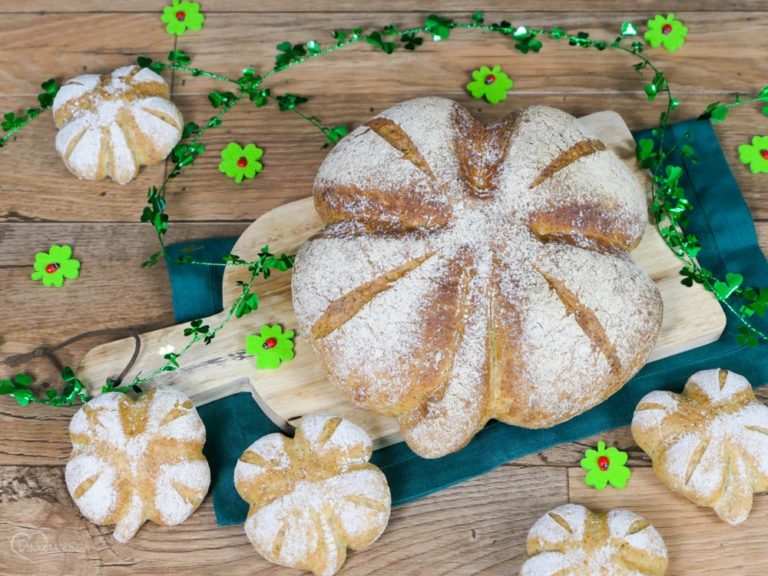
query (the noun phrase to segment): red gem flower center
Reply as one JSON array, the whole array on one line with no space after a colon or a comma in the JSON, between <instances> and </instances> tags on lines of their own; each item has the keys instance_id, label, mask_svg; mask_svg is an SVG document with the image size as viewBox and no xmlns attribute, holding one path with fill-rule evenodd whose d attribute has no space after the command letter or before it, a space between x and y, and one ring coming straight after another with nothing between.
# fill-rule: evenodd
<instances>
[{"instance_id":1,"label":"red gem flower center","mask_svg":"<svg viewBox=\"0 0 768 576\"><path fill-rule=\"evenodd\" d=\"M492 74L488 74L490 75L487 75L484 81L486 85L489 85L495 82L496 77Z\"/></svg>"},{"instance_id":2,"label":"red gem flower center","mask_svg":"<svg viewBox=\"0 0 768 576\"><path fill-rule=\"evenodd\" d=\"M765 159L768 160L768 149L765 149L760 151L760 155Z\"/></svg>"},{"instance_id":3,"label":"red gem flower center","mask_svg":"<svg viewBox=\"0 0 768 576\"><path fill-rule=\"evenodd\" d=\"M245 168L247 166L248 162L246 158L244 157L240 157L237 162L237 166L241 168Z\"/></svg>"},{"instance_id":4,"label":"red gem flower center","mask_svg":"<svg viewBox=\"0 0 768 576\"><path fill-rule=\"evenodd\" d=\"M185 12L181 11L178 11L175 16L178 21L182 22L184 21L186 16Z\"/></svg>"},{"instance_id":5,"label":"red gem flower center","mask_svg":"<svg viewBox=\"0 0 768 576\"><path fill-rule=\"evenodd\" d=\"M277 343L277 339L273 337L269 337L271 338L266 339L263 345L263 349L271 349L275 347Z\"/></svg>"},{"instance_id":6,"label":"red gem flower center","mask_svg":"<svg viewBox=\"0 0 768 576\"><path fill-rule=\"evenodd\" d=\"M57 271L60 267L61 266L57 263L50 263L46 266L45 271L49 274L51 274Z\"/></svg>"},{"instance_id":7,"label":"red gem flower center","mask_svg":"<svg viewBox=\"0 0 768 576\"><path fill-rule=\"evenodd\" d=\"M603 471L607 471L609 467L610 463L610 459L605 456L600 456L597 462L598 463L598 467Z\"/></svg>"},{"instance_id":8,"label":"red gem flower center","mask_svg":"<svg viewBox=\"0 0 768 576\"><path fill-rule=\"evenodd\" d=\"M667 35L671 33L673 29L672 25L668 24L665 24L662 28L662 33L665 35Z\"/></svg>"}]
</instances>

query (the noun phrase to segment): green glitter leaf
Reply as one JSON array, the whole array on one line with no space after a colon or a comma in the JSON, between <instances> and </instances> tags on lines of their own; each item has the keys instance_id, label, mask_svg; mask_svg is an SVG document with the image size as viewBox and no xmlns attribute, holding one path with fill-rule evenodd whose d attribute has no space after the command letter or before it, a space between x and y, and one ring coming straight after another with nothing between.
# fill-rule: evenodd
<instances>
[{"instance_id":1,"label":"green glitter leaf","mask_svg":"<svg viewBox=\"0 0 768 576\"><path fill-rule=\"evenodd\" d=\"M219 108L230 104L238 98L234 93L227 91L214 91L208 94L208 98L211 104L215 108Z\"/></svg>"},{"instance_id":2,"label":"green glitter leaf","mask_svg":"<svg viewBox=\"0 0 768 576\"><path fill-rule=\"evenodd\" d=\"M725 282L721 281L716 281L714 285L714 292L719 298L724 300L731 296L741 285L744 279L741 274L733 273L727 273Z\"/></svg>"},{"instance_id":3,"label":"green glitter leaf","mask_svg":"<svg viewBox=\"0 0 768 576\"><path fill-rule=\"evenodd\" d=\"M417 35L408 33L402 35L400 40L404 45L405 50L413 51L414 50L423 43L423 39Z\"/></svg>"},{"instance_id":4,"label":"green glitter leaf","mask_svg":"<svg viewBox=\"0 0 768 576\"><path fill-rule=\"evenodd\" d=\"M287 93L277 96L277 100L280 112L281 111L293 110L297 106L301 104L306 103L310 98L296 94Z\"/></svg>"},{"instance_id":5,"label":"green glitter leaf","mask_svg":"<svg viewBox=\"0 0 768 576\"><path fill-rule=\"evenodd\" d=\"M275 61L275 68L279 69L283 68L307 55L307 52L303 44L298 44L292 45L289 41L285 41L275 46L281 53L276 56Z\"/></svg>"},{"instance_id":6,"label":"green glitter leaf","mask_svg":"<svg viewBox=\"0 0 768 576\"><path fill-rule=\"evenodd\" d=\"M714 123L718 123L723 122L726 118L729 112L728 106L718 106L712 110L711 115L711 119Z\"/></svg>"},{"instance_id":7,"label":"green glitter leaf","mask_svg":"<svg viewBox=\"0 0 768 576\"><path fill-rule=\"evenodd\" d=\"M369 35L365 37L366 42L371 45L377 47L387 54L392 54L396 48L396 43L392 41L385 41L382 36L380 32L374 31Z\"/></svg>"},{"instance_id":8,"label":"green glitter leaf","mask_svg":"<svg viewBox=\"0 0 768 576\"><path fill-rule=\"evenodd\" d=\"M448 39L450 35L450 30L455 26L455 22L448 18L433 14L430 14L426 20L424 28L432 35L432 39L437 42L438 41Z\"/></svg>"},{"instance_id":9,"label":"green glitter leaf","mask_svg":"<svg viewBox=\"0 0 768 576\"><path fill-rule=\"evenodd\" d=\"M191 58L185 51L181 50L171 50L168 54L168 59L172 64L176 64L182 66L187 66L191 63Z\"/></svg>"},{"instance_id":10,"label":"green glitter leaf","mask_svg":"<svg viewBox=\"0 0 768 576\"><path fill-rule=\"evenodd\" d=\"M638 33L636 27L630 22L626 21L621 23L621 35L625 37L630 37L637 36Z\"/></svg>"}]
</instances>

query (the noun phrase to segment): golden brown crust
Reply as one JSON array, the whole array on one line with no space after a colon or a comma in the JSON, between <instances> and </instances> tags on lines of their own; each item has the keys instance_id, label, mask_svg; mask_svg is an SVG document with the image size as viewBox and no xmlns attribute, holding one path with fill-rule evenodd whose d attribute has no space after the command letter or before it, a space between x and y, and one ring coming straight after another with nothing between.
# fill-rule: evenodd
<instances>
[{"instance_id":1,"label":"golden brown crust","mask_svg":"<svg viewBox=\"0 0 768 576\"><path fill-rule=\"evenodd\" d=\"M385 477L377 467L369 463L373 444L362 430L350 422L336 417L313 415L301 419L294 438L288 438L280 434L267 435L254 442L241 456L235 468L235 485L239 494L250 506L244 528L247 536L256 550L270 562L313 572L316 576L330 576L340 569L345 560L348 547L355 550L366 548L380 536L388 522L392 498Z\"/></svg>"},{"instance_id":2,"label":"golden brown crust","mask_svg":"<svg viewBox=\"0 0 768 576\"><path fill-rule=\"evenodd\" d=\"M654 472L671 489L701 506L711 507L720 518L731 524L739 524L749 517L754 493L768 491L768 408L756 400L749 382L741 376L723 369L699 371L691 376L681 394L664 391L655 391L645 396L637 405L632 423L632 433L636 442L651 457Z\"/></svg>"},{"instance_id":3,"label":"golden brown crust","mask_svg":"<svg viewBox=\"0 0 768 576\"><path fill-rule=\"evenodd\" d=\"M399 418L404 439L420 456L437 457L463 447L489 418L533 428L550 427L594 406L618 390L646 361L661 325L662 304L656 285L629 260L626 250L638 242L647 223L644 193L627 167L564 112L542 107L524 109L486 128L456 103L434 98L409 101L385 112L349 135L327 157L316 178L315 199L324 222L334 224L299 250L293 276L293 298L297 316L332 380L358 405ZM330 277L320 263L329 260L344 264Z\"/></svg>"},{"instance_id":4,"label":"golden brown crust","mask_svg":"<svg viewBox=\"0 0 768 576\"><path fill-rule=\"evenodd\" d=\"M520 576L589 576L608 573L612 576L664 576L668 563L668 554L662 537L648 521L628 510L614 509L608 512L593 512L578 504L566 504L546 513L531 528L526 541L529 558L521 568Z\"/></svg>"}]
</instances>

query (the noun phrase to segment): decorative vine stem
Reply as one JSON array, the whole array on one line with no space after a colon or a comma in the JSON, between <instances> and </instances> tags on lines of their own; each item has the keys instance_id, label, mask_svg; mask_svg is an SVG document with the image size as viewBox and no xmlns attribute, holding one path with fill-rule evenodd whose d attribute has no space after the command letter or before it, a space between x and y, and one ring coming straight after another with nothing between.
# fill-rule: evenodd
<instances>
[{"instance_id":1,"label":"decorative vine stem","mask_svg":"<svg viewBox=\"0 0 768 576\"><path fill-rule=\"evenodd\" d=\"M308 61L363 41L390 55L396 50L398 37L404 49L414 50L423 43L422 33L436 41L447 40L454 29L469 29L498 33L514 41L514 48L524 54L541 51L543 38L568 41L569 45L600 50L616 49L640 60L633 67L638 71L649 68L654 78L644 87L648 100L654 100L660 92L666 96L666 106L659 116L659 126L652 131L654 139L641 139L638 145L638 161L652 173L651 196L655 226L667 245L682 262L682 284L699 283L714 294L727 310L741 320L740 341L753 345L760 339L768 341L768 336L747 319L754 314L763 316L768 308L768 288L745 287L741 275L729 273L723 281L697 263L696 256L701 247L696 236L686 233L687 213L691 206L678 182L683 169L668 162L676 147L664 148L665 136L671 116L680 101L674 97L664 74L644 53L644 43L635 39L628 48L623 42L637 35L632 23L624 22L619 36L613 41L591 39L586 31L570 34L561 28L531 29L506 22L486 24L482 13L476 12L470 22L458 22L433 14L428 16L423 26L400 29L393 25L365 33L361 27L348 31L334 30L335 44L322 48L313 40L304 44L280 43L274 66L261 75L247 67L238 79L190 66L190 57L181 50L170 51L167 63L140 57L137 64L157 71L168 69L206 77L238 87L236 92L213 91L208 98L218 111L202 127L190 122L184 128L181 141L171 155L173 166L159 186L148 189L148 204L140 219L153 225L160 249L141 265L150 267L168 255L164 239L168 226L166 194L170 182L206 150L200 139L210 129L220 126L226 113L247 98L259 108L273 101L283 111L291 110L323 133L327 144L336 144L347 132L346 125L326 126L315 116L306 114L297 108L309 98L295 94L272 95L262 84L274 75ZM250 313L258 307L258 296L250 291L257 276L268 277L271 270L288 270L293 264L293 256L273 256L265 246L256 261L246 261L231 253L219 262L202 261L183 254L178 263L213 266L248 266L252 275L247 282L240 282L242 291L221 323L212 329L196 319L184 331L191 339L178 353L165 354L166 363L146 376L137 375L131 385L119 387L109 382L102 390L135 391L161 373L179 369L179 358L201 340L208 344L231 319ZM39 399L24 389L30 384L24 375L0 382L0 394L15 394L20 403L34 401L59 405L87 401L88 397L69 368L61 376L67 382L66 395ZM7 113L2 127L7 133L0 140L0 147L41 111L51 106L58 86L51 80L43 84L44 91L39 97L42 109L27 109L22 119ZM768 102L768 86L756 97L741 101L738 93L733 103L711 103L701 115L716 122L722 121L733 107L754 102ZM692 145L680 146L680 153L686 157L694 156ZM730 301L734 295L742 298L746 303L738 308Z\"/></svg>"}]
</instances>

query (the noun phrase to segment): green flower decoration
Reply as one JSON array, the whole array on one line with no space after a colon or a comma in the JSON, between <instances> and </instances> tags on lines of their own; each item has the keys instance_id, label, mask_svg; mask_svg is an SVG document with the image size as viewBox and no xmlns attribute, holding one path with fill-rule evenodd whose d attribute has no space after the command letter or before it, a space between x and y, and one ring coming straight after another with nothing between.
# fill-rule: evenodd
<instances>
[{"instance_id":1,"label":"green flower decoration","mask_svg":"<svg viewBox=\"0 0 768 576\"><path fill-rule=\"evenodd\" d=\"M763 136L754 136L750 144L741 144L738 149L740 162L749 165L751 172L756 174L761 173L768 173L768 135Z\"/></svg>"},{"instance_id":2,"label":"green flower decoration","mask_svg":"<svg viewBox=\"0 0 768 576\"><path fill-rule=\"evenodd\" d=\"M234 142L230 142L221 152L222 161L219 165L219 170L229 177L235 179L236 183L241 183L244 178L254 178L257 173L262 171L263 166L258 160L262 158L264 151L254 144L247 144L244 148Z\"/></svg>"},{"instance_id":3,"label":"green flower decoration","mask_svg":"<svg viewBox=\"0 0 768 576\"><path fill-rule=\"evenodd\" d=\"M50 286L61 287L65 279L76 279L79 275L80 262L76 259L71 258L72 254L72 247L65 245L63 246L53 245L48 252L40 252L35 255L34 271L30 277L34 280L41 280L44 286Z\"/></svg>"},{"instance_id":4,"label":"green flower decoration","mask_svg":"<svg viewBox=\"0 0 768 576\"><path fill-rule=\"evenodd\" d=\"M471 95L476 99L485 98L490 104L497 104L507 98L507 91L513 87L514 83L507 74L502 71L500 66L496 65L491 69L486 66L482 66L479 70L473 70L472 75L473 81L467 84L466 88Z\"/></svg>"},{"instance_id":5,"label":"green flower decoration","mask_svg":"<svg viewBox=\"0 0 768 576\"><path fill-rule=\"evenodd\" d=\"M669 52L673 52L679 49L685 44L688 31L687 27L680 21L676 19L674 13L669 13L667 16L657 15L651 20L647 21L648 29L644 35L645 40L654 48L662 46Z\"/></svg>"},{"instance_id":6,"label":"green flower decoration","mask_svg":"<svg viewBox=\"0 0 768 576\"><path fill-rule=\"evenodd\" d=\"M257 356L257 369L275 369L279 367L281 362L290 360L294 358L294 344L293 340L294 336L294 331L290 330L283 333L281 325L266 325L261 326L259 335L251 335L246 338L246 354Z\"/></svg>"},{"instance_id":7,"label":"green flower decoration","mask_svg":"<svg viewBox=\"0 0 768 576\"><path fill-rule=\"evenodd\" d=\"M596 450L588 449L585 454L585 458L581 460L581 467L589 471L584 481L588 486L592 486L598 490L603 490L609 482L614 488L623 489L626 485L631 475L631 471L626 465L628 454L614 447L606 448L604 442L600 441Z\"/></svg>"},{"instance_id":8,"label":"green flower decoration","mask_svg":"<svg viewBox=\"0 0 768 576\"><path fill-rule=\"evenodd\" d=\"M172 5L164 7L163 12L161 17L161 21L166 24L166 29L169 34L179 36L185 34L187 30L198 30L202 28L205 20L205 16L200 10L200 6L198 3L178 0L173 0Z\"/></svg>"}]
</instances>

